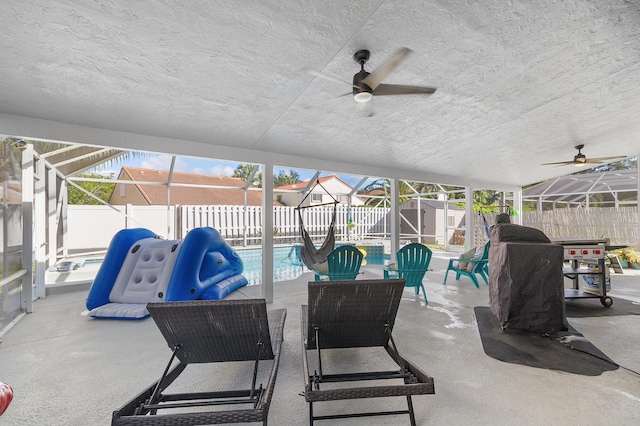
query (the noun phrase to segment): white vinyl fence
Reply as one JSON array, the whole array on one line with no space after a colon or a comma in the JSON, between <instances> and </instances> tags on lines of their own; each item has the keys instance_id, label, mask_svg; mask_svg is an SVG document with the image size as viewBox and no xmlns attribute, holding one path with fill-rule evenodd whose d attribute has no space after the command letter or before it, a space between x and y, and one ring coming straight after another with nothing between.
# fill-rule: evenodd
<instances>
[{"instance_id":1,"label":"white vinyl fence","mask_svg":"<svg viewBox=\"0 0 640 426\"><path fill-rule=\"evenodd\" d=\"M69 205L67 214L68 224L64 246L70 251L99 250L106 249L114 235L121 229L144 227L167 239L183 239L189 230L199 227L209 226L217 229L232 246L257 245L261 243L262 229L262 208L255 206L199 206L180 206L167 208L166 206L101 206ZM371 208L338 206L336 214L336 237L338 241L357 240L389 237L388 208ZM273 216L275 244L300 242L300 237L298 213L294 207L274 207ZM326 236L333 213L333 207L316 207L302 210L304 224L312 239L318 242L322 241ZM349 218L351 216L353 225L349 228Z\"/></svg>"},{"instance_id":2,"label":"white vinyl fence","mask_svg":"<svg viewBox=\"0 0 640 426\"><path fill-rule=\"evenodd\" d=\"M143 227L151 230L160 236L170 239L184 238L189 230L198 227L209 226L215 228L233 246L257 245L261 243L262 229L261 207L249 206L245 210L244 206L181 206L168 208L164 206L119 206L112 208L105 206L90 206L68 205L68 226L65 245L68 250L99 250L107 248L113 236L121 229ZM638 245L638 217L636 208L632 207L621 208L559 209L552 211L523 213L523 225L540 229L551 238L609 238L612 243L619 244ZM389 209L337 206L336 235L338 241L346 241L389 238ZM298 211L293 207L273 207L274 244L288 244L300 242ZM305 227L315 242L321 242L326 236L333 212L333 207L316 207L302 210ZM477 246L487 240L482 215L474 214L474 235ZM492 226L495 222L495 214L485 214L488 224ZM352 225L348 226L350 216Z\"/></svg>"},{"instance_id":3,"label":"white vinyl fence","mask_svg":"<svg viewBox=\"0 0 640 426\"><path fill-rule=\"evenodd\" d=\"M161 236L170 239L176 239L174 232L168 234L169 224L173 224L170 229L174 230L175 212L173 206L169 209L165 206L112 206L114 207L91 205L68 205L67 212L67 230L64 244L67 249L72 251L99 250L107 248L115 234L122 229L141 228L146 228Z\"/></svg>"},{"instance_id":4,"label":"white vinyl fence","mask_svg":"<svg viewBox=\"0 0 640 426\"><path fill-rule=\"evenodd\" d=\"M231 245L260 245L262 233L262 207L248 206L245 210L244 206L178 206L176 231L179 238L183 238L190 229L206 226L216 228ZM336 238L342 241L375 238L383 238L388 235L388 208L371 208L338 206L336 212ZM300 242L299 214L294 207L273 207L274 244ZM321 241L326 236L334 211L333 207L315 207L301 210L304 226L313 240ZM353 225L349 228L349 217Z\"/></svg>"}]
</instances>

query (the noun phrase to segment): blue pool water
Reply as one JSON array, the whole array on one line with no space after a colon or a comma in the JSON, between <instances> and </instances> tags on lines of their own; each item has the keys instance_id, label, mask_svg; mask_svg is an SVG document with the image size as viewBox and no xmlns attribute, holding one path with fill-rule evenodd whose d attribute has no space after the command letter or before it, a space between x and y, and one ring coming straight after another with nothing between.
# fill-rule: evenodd
<instances>
[{"instance_id":1,"label":"blue pool water","mask_svg":"<svg viewBox=\"0 0 640 426\"><path fill-rule=\"evenodd\" d=\"M305 273L311 271L300 261L300 245L286 246L274 247L274 265L273 276L274 282L292 280ZM262 266L262 248L240 248L236 250L243 262L244 267L243 275L248 279L250 285L256 285L261 284ZM385 260L389 260L389 256L384 256L380 247L380 251L366 247L367 253L365 260L367 264L383 265Z\"/></svg>"}]
</instances>

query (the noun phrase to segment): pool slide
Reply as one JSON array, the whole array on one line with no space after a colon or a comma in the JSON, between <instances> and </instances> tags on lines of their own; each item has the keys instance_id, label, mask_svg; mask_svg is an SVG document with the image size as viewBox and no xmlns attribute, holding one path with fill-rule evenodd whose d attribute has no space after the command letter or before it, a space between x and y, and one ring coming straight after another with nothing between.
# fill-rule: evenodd
<instances>
[{"instance_id":1,"label":"pool slide","mask_svg":"<svg viewBox=\"0 0 640 426\"><path fill-rule=\"evenodd\" d=\"M214 228L207 227L192 229L183 240L164 240L147 229L141 228L121 230L113 238L88 295L86 305L90 316L97 318L140 319L150 316L145 305L150 302L179 301L200 299L209 300L220 300L233 291L247 284L247 279L242 275L243 263L239 256Z\"/></svg>"}]
</instances>

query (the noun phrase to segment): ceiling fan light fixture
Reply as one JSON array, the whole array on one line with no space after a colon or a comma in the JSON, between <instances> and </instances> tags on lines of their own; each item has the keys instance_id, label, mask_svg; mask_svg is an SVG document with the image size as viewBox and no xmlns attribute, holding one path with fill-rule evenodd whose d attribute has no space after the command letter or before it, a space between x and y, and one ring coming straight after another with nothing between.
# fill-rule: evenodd
<instances>
[{"instance_id":1,"label":"ceiling fan light fixture","mask_svg":"<svg viewBox=\"0 0 640 426\"><path fill-rule=\"evenodd\" d=\"M574 165L577 167L581 167L586 165L587 160L585 155L580 152L580 150L582 147L579 148L579 153L575 156L574 157Z\"/></svg>"},{"instance_id":2,"label":"ceiling fan light fixture","mask_svg":"<svg viewBox=\"0 0 640 426\"><path fill-rule=\"evenodd\" d=\"M16 140L10 144L13 148L21 151L25 150L27 148L27 144L23 139L19 139L17 140Z\"/></svg>"},{"instance_id":3,"label":"ceiling fan light fixture","mask_svg":"<svg viewBox=\"0 0 640 426\"><path fill-rule=\"evenodd\" d=\"M367 102L371 100L373 96L372 93L365 91L361 91L363 92L356 93L354 96L355 101L358 102L362 103Z\"/></svg>"}]
</instances>

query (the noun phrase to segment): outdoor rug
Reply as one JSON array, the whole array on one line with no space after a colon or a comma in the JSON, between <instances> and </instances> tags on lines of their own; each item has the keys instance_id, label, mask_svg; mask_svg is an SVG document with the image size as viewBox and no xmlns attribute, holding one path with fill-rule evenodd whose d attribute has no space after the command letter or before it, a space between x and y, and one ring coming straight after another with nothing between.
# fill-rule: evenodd
<instances>
[{"instance_id":1,"label":"outdoor rug","mask_svg":"<svg viewBox=\"0 0 640 426\"><path fill-rule=\"evenodd\" d=\"M585 298L581 299L565 299L566 312L566 316L575 318L588 317L612 316L631 315L640 315L640 303L618 298L613 298L613 305L607 308L603 306L600 302L599 298Z\"/></svg>"},{"instance_id":2,"label":"outdoor rug","mask_svg":"<svg viewBox=\"0 0 640 426\"><path fill-rule=\"evenodd\" d=\"M502 330L497 319L488 307L480 306L474 308L475 315L484 351L489 356L504 362L513 363L534 367L590 376L597 376L604 372L618 369L617 365L570 325L568 331L549 335L537 332L513 329Z\"/></svg>"}]
</instances>

